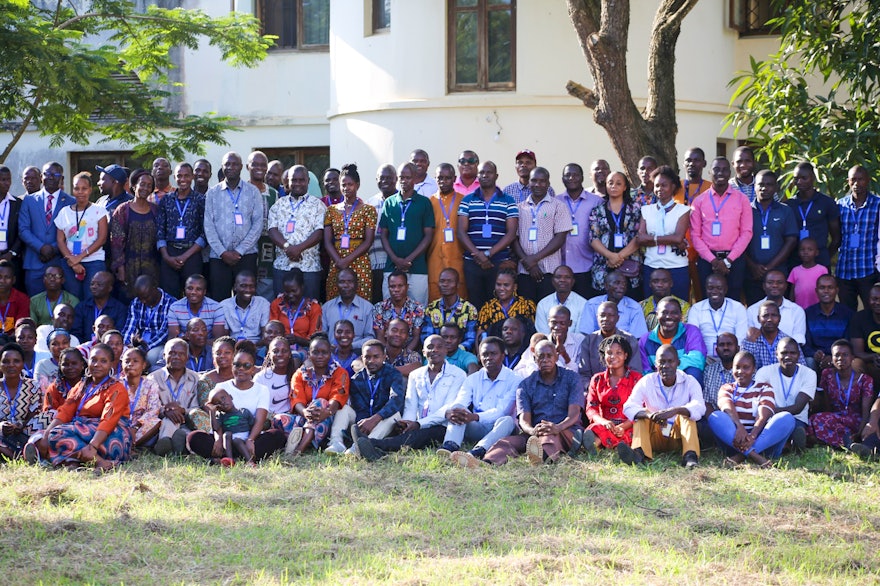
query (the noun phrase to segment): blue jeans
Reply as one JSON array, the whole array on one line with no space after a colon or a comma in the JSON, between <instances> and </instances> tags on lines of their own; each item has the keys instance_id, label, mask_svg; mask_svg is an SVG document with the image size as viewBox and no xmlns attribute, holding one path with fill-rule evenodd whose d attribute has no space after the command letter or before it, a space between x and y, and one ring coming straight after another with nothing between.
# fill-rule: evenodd
<instances>
[{"instance_id":1,"label":"blue jeans","mask_svg":"<svg viewBox=\"0 0 880 586\"><path fill-rule=\"evenodd\" d=\"M65 277L64 290L77 297L81 302L92 298L92 294L90 288L91 281L95 274L106 270L105 260L96 260L98 261L83 262L82 265L85 269L85 278L82 280L77 279L73 269L64 261L62 267Z\"/></svg>"},{"instance_id":2,"label":"blue jeans","mask_svg":"<svg viewBox=\"0 0 880 586\"><path fill-rule=\"evenodd\" d=\"M779 458L788 439L795 427L795 419L789 412L779 412L772 416L750 449L741 453L746 456L753 452L760 453L767 452L770 458ZM737 426L726 412L718 410L710 414L708 421L710 427L718 439L727 446L732 448Z\"/></svg>"},{"instance_id":3,"label":"blue jeans","mask_svg":"<svg viewBox=\"0 0 880 586\"><path fill-rule=\"evenodd\" d=\"M499 440L512 434L516 426L513 416L502 416L491 424L478 421L457 425L451 423L447 424L444 442L450 441L460 446L466 438L471 441L477 440L476 447L481 447L487 451Z\"/></svg>"}]
</instances>

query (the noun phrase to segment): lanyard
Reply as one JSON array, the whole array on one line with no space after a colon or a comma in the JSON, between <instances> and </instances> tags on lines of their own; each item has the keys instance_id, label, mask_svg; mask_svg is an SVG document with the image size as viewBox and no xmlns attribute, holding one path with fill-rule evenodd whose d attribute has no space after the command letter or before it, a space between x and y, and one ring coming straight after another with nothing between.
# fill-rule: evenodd
<instances>
[{"instance_id":1,"label":"lanyard","mask_svg":"<svg viewBox=\"0 0 880 586\"><path fill-rule=\"evenodd\" d=\"M239 200L242 193L242 189L241 185L237 185L237 190L238 194L234 197L232 191L228 186L226 190L234 207L237 213L239 209Z\"/></svg>"},{"instance_id":2,"label":"lanyard","mask_svg":"<svg viewBox=\"0 0 880 586\"><path fill-rule=\"evenodd\" d=\"M134 398L130 402L130 411L132 415L137 407L143 384L143 377L141 377ZM130 396L130 388L128 382L124 380L123 383Z\"/></svg>"},{"instance_id":3,"label":"lanyard","mask_svg":"<svg viewBox=\"0 0 880 586\"><path fill-rule=\"evenodd\" d=\"M293 335L294 323L299 317L301 310L306 299L307 298L303 297L300 302L295 312L291 313L289 305L285 310L287 316L289 321L290 330Z\"/></svg>"},{"instance_id":4,"label":"lanyard","mask_svg":"<svg viewBox=\"0 0 880 586\"><path fill-rule=\"evenodd\" d=\"M198 361L195 360L195 357L191 356L188 360L188 366L192 365L191 371L199 372L203 371L205 357L204 352L198 359Z\"/></svg>"},{"instance_id":5,"label":"lanyard","mask_svg":"<svg viewBox=\"0 0 880 586\"><path fill-rule=\"evenodd\" d=\"M532 225L535 226L541 209L547 202L547 199L543 200L536 205L532 204L531 199L530 199L528 204L530 208L534 208L531 221Z\"/></svg>"},{"instance_id":6,"label":"lanyard","mask_svg":"<svg viewBox=\"0 0 880 586\"><path fill-rule=\"evenodd\" d=\"M34 354L29 368L25 360L24 367L25 373L27 377L33 379L34 375L35 364L36 358L36 354Z\"/></svg>"},{"instance_id":7,"label":"lanyard","mask_svg":"<svg viewBox=\"0 0 880 586\"><path fill-rule=\"evenodd\" d=\"M377 377L375 384L375 386L367 375L367 384L369 389L370 395L369 407L370 411L370 416L373 416L374 401L377 393L381 384L381 377Z\"/></svg>"},{"instance_id":8,"label":"lanyard","mask_svg":"<svg viewBox=\"0 0 880 586\"><path fill-rule=\"evenodd\" d=\"M143 312L146 317L146 322L145 327L151 326L161 304L160 301L150 312L145 304L144 307Z\"/></svg>"},{"instance_id":9,"label":"lanyard","mask_svg":"<svg viewBox=\"0 0 880 586\"><path fill-rule=\"evenodd\" d=\"M98 307L97 303L95 303L94 312L94 320L98 320L97 319L101 314L106 306L106 302L104 306L105 307Z\"/></svg>"},{"instance_id":10,"label":"lanyard","mask_svg":"<svg viewBox=\"0 0 880 586\"><path fill-rule=\"evenodd\" d=\"M570 195L566 194L565 200L571 213L572 219L574 222L576 213L578 209L583 201L579 196L576 205L572 206L572 200Z\"/></svg>"},{"instance_id":11,"label":"lanyard","mask_svg":"<svg viewBox=\"0 0 880 586\"><path fill-rule=\"evenodd\" d=\"M807 227L807 217L809 214L815 200L811 200L808 205L805 213L803 210L803 205L801 204L798 205L798 211L802 219L802 225L805 230Z\"/></svg>"},{"instance_id":12,"label":"lanyard","mask_svg":"<svg viewBox=\"0 0 880 586\"><path fill-rule=\"evenodd\" d=\"M854 371L852 371L848 386L846 390L846 397L842 407L845 409L847 409L849 405L854 378ZM839 389L843 388L842 387L839 373L835 373L836 381Z\"/></svg>"},{"instance_id":13,"label":"lanyard","mask_svg":"<svg viewBox=\"0 0 880 586\"><path fill-rule=\"evenodd\" d=\"M621 207L620 213L615 214L611 209L609 205L608 210L612 217L612 222L614 226L616 234L617 233L623 234L622 226L621 225L625 210L625 205Z\"/></svg>"},{"instance_id":14,"label":"lanyard","mask_svg":"<svg viewBox=\"0 0 880 586\"><path fill-rule=\"evenodd\" d=\"M290 198L291 202L290 221L294 223L294 218L296 213L298 209L305 201L308 196L308 194L301 196L298 202L291 194Z\"/></svg>"},{"instance_id":15,"label":"lanyard","mask_svg":"<svg viewBox=\"0 0 880 586\"><path fill-rule=\"evenodd\" d=\"M7 400L9 406L10 416L12 420L15 420L17 415L17 407L9 391L5 378L3 380L3 386L6 394ZM21 380L18 385L15 399L18 400L21 388Z\"/></svg>"},{"instance_id":16,"label":"lanyard","mask_svg":"<svg viewBox=\"0 0 880 586\"><path fill-rule=\"evenodd\" d=\"M176 388L173 387L172 381L169 376L167 383L169 390L174 401L179 403L179 399L181 392L181 390L185 382L185 373L181 377L179 382Z\"/></svg>"},{"instance_id":17,"label":"lanyard","mask_svg":"<svg viewBox=\"0 0 880 586\"><path fill-rule=\"evenodd\" d=\"M76 413L78 415L82 409L84 405L95 393L99 389L110 379L110 374L100 382L96 384L87 385L86 390L78 406Z\"/></svg>"},{"instance_id":18,"label":"lanyard","mask_svg":"<svg viewBox=\"0 0 880 586\"><path fill-rule=\"evenodd\" d=\"M722 305L721 317L719 321L716 325L715 316L714 318L715 312L710 305L709 311L713 326L717 337L723 324L724 317L726 312L727 304L726 305L726 298Z\"/></svg>"},{"instance_id":19,"label":"lanyard","mask_svg":"<svg viewBox=\"0 0 880 586\"><path fill-rule=\"evenodd\" d=\"M91 205L90 202L82 211L81 217L78 212L74 206L74 212L76 221L77 233L76 238L81 239L82 237L79 233L81 228L85 226L84 220L87 211Z\"/></svg>"},{"instance_id":20,"label":"lanyard","mask_svg":"<svg viewBox=\"0 0 880 586\"><path fill-rule=\"evenodd\" d=\"M484 206L485 210L485 223L488 224L489 222L489 211L491 206L494 201L497 192L493 192L493 193L489 201L487 203L484 199L482 202Z\"/></svg>"},{"instance_id":21,"label":"lanyard","mask_svg":"<svg viewBox=\"0 0 880 586\"><path fill-rule=\"evenodd\" d=\"M179 215L179 220L178 225L183 227L184 223L184 217L191 200L190 196L186 198L183 208L180 207L180 202L179 198L175 197L174 199Z\"/></svg>"},{"instance_id":22,"label":"lanyard","mask_svg":"<svg viewBox=\"0 0 880 586\"><path fill-rule=\"evenodd\" d=\"M401 213L401 225L405 225L405 217L407 212L413 201L411 196L411 198L405 201L401 199L400 205ZM402 198L402 194L401 197Z\"/></svg>"},{"instance_id":23,"label":"lanyard","mask_svg":"<svg viewBox=\"0 0 880 586\"><path fill-rule=\"evenodd\" d=\"M670 401L662 383L661 377L658 375L657 381L658 385L658 389L663 397L665 403L664 408L668 408L670 404ZM673 391L675 385L673 385Z\"/></svg>"},{"instance_id":24,"label":"lanyard","mask_svg":"<svg viewBox=\"0 0 880 586\"><path fill-rule=\"evenodd\" d=\"M53 314L54 308L57 304L62 302L63 294L59 294L58 302L57 300L54 307L48 298L48 294L46 294L46 303L48 312L51 320Z\"/></svg>"},{"instance_id":25,"label":"lanyard","mask_svg":"<svg viewBox=\"0 0 880 586\"><path fill-rule=\"evenodd\" d=\"M456 202L456 194L453 192L450 203L448 212L443 204L442 197L438 198L438 202L445 219L447 227L450 227L450 218L454 207Z\"/></svg>"},{"instance_id":26,"label":"lanyard","mask_svg":"<svg viewBox=\"0 0 880 586\"><path fill-rule=\"evenodd\" d=\"M709 199L714 211L715 215L715 220L719 221L720 212L731 196L732 192L728 191L726 195L721 202L720 206L716 206L715 200L713 196L714 194L714 189L710 194Z\"/></svg>"},{"instance_id":27,"label":"lanyard","mask_svg":"<svg viewBox=\"0 0 880 586\"><path fill-rule=\"evenodd\" d=\"M439 308L441 312L442 318L442 322L441 326L447 323L447 313L444 301L441 297L439 304ZM449 310L452 314L452 317L455 318L455 313L461 302L460 296Z\"/></svg>"},{"instance_id":28,"label":"lanyard","mask_svg":"<svg viewBox=\"0 0 880 586\"><path fill-rule=\"evenodd\" d=\"M234 309L237 317L240 323L240 329L243 336L248 317L251 310L252 304L249 304L244 314L244 317L242 317L238 305L234 303Z\"/></svg>"},{"instance_id":29,"label":"lanyard","mask_svg":"<svg viewBox=\"0 0 880 586\"><path fill-rule=\"evenodd\" d=\"M737 385L732 394L732 402L734 403L734 407L743 394L750 390L754 386L755 382L753 380L748 387L744 387L742 391L738 392L741 387Z\"/></svg>"},{"instance_id":30,"label":"lanyard","mask_svg":"<svg viewBox=\"0 0 880 586\"><path fill-rule=\"evenodd\" d=\"M5 324L10 311L10 302L7 302L5 309L5 311L1 312L0 313L0 318L2 318L2 321L0 321L0 329L5 329Z\"/></svg>"},{"instance_id":31,"label":"lanyard","mask_svg":"<svg viewBox=\"0 0 880 586\"><path fill-rule=\"evenodd\" d=\"M685 204L690 204L691 200L689 194L690 182L686 179L684 189L684 196ZM698 185L697 191L695 192L694 197L700 194L700 191L704 182L705 181L701 179Z\"/></svg>"},{"instance_id":32,"label":"lanyard","mask_svg":"<svg viewBox=\"0 0 880 586\"><path fill-rule=\"evenodd\" d=\"M4 226L6 226L8 209L9 209L9 202L8 200L4 200L4 204L2 214L0 214L0 222Z\"/></svg>"},{"instance_id":33,"label":"lanyard","mask_svg":"<svg viewBox=\"0 0 880 586\"><path fill-rule=\"evenodd\" d=\"M772 206L772 201L771 206L767 208L767 210L761 213L761 219L763 231L766 235L768 223L769 220L770 210ZM760 208L760 204L759 205Z\"/></svg>"},{"instance_id":34,"label":"lanyard","mask_svg":"<svg viewBox=\"0 0 880 586\"><path fill-rule=\"evenodd\" d=\"M795 371L791 378L791 381L789 385L787 391L785 387L781 366L779 369L779 375L780 385L782 388L784 399L786 402L786 407L789 400L789 396L793 387L799 368L797 365Z\"/></svg>"},{"instance_id":35,"label":"lanyard","mask_svg":"<svg viewBox=\"0 0 880 586\"><path fill-rule=\"evenodd\" d=\"M344 205L343 208L343 218L344 228L343 233L347 235L349 231L349 227L350 221L360 201L359 199L356 199L351 209L350 213L346 214Z\"/></svg>"},{"instance_id":36,"label":"lanyard","mask_svg":"<svg viewBox=\"0 0 880 586\"><path fill-rule=\"evenodd\" d=\"M511 308L513 304L515 299L511 299L505 308L504 304L499 301L499 304L503 313L505 317L505 319L509 318L508 312L510 308Z\"/></svg>"},{"instance_id":37,"label":"lanyard","mask_svg":"<svg viewBox=\"0 0 880 586\"><path fill-rule=\"evenodd\" d=\"M332 355L333 360L342 366L345 370L350 371L351 365L355 357L355 355L353 351L350 356L345 360L340 359L338 353L334 352Z\"/></svg>"},{"instance_id":38,"label":"lanyard","mask_svg":"<svg viewBox=\"0 0 880 586\"><path fill-rule=\"evenodd\" d=\"M503 361L505 366L509 368L514 368L519 361L521 357L520 355L516 354L512 357L505 354Z\"/></svg>"}]
</instances>

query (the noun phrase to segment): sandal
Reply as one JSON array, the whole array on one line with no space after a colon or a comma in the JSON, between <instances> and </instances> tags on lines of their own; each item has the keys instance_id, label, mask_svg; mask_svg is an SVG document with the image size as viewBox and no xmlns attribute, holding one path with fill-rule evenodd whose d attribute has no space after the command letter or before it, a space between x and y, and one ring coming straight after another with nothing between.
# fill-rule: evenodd
<instances>
[{"instance_id":1,"label":"sandal","mask_svg":"<svg viewBox=\"0 0 880 586\"><path fill-rule=\"evenodd\" d=\"M737 469L741 467L742 463L737 461L730 457L725 457L722 463L722 467L726 469Z\"/></svg>"}]
</instances>

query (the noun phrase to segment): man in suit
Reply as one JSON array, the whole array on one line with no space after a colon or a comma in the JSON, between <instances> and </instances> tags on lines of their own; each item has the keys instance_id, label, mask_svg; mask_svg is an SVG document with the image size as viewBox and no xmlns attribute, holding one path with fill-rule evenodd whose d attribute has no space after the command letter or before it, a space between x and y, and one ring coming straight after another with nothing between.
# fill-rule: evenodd
<instances>
[{"instance_id":1,"label":"man in suit","mask_svg":"<svg viewBox=\"0 0 880 586\"><path fill-rule=\"evenodd\" d=\"M24 198L19 217L19 234L26 246L24 254L25 284L27 294L32 297L44 291L42 277L45 267L52 265L61 267L63 260L59 252L54 221L61 209L74 203L74 198L61 189L63 182L63 166L57 162L47 162L42 169L43 186L40 191Z\"/></svg>"},{"instance_id":2,"label":"man in suit","mask_svg":"<svg viewBox=\"0 0 880 586\"><path fill-rule=\"evenodd\" d=\"M11 261L17 268L21 266L21 256L23 244L19 236L18 219L22 202L10 193L12 178L11 170L7 167L0 165L0 259Z\"/></svg>"}]
</instances>

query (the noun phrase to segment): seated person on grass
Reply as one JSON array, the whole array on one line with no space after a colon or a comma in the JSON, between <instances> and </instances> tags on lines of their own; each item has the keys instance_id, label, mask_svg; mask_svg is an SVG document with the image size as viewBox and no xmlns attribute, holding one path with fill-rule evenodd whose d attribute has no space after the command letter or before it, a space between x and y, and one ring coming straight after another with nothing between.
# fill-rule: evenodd
<instances>
[{"instance_id":1,"label":"seated person on grass","mask_svg":"<svg viewBox=\"0 0 880 586\"><path fill-rule=\"evenodd\" d=\"M635 385L642 377L642 373L629 367L633 349L628 340L622 336L613 335L602 340L598 348L603 356L603 361L607 368L593 376L586 392L586 406L585 413L591 424L584 433L583 446L590 455L596 455L597 447L614 448L621 442L631 444L633 423L624 416L622 407L629 397Z\"/></svg>"},{"instance_id":2,"label":"seated person on grass","mask_svg":"<svg viewBox=\"0 0 880 586\"><path fill-rule=\"evenodd\" d=\"M802 452L806 446L806 433L809 423L808 416L809 404L815 397L817 386L817 374L803 363L799 345L793 338L786 337L780 340L776 348L776 358L774 363L760 368L755 376L757 383L766 383L772 386L775 396L776 412L787 411L794 416L796 425L791 435L791 440L796 451Z\"/></svg>"},{"instance_id":3,"label":"seated person on grass","mask_svg":"<svg viewBox=\"0 0 880 586\"><path fill-rule=\"evenodd\" d=\"M468 375L472 374L477 371L479 367L476 356L472 353L465 350L462 346L463 331L457 324L451 322L444 325L440 328L440 334L443 338L445 342L447 350L447 361L451 364L460 368Z\"/></svg>"},{"instance_id":4,"label":"seated person on grass","mask_svg":"<svg viewBox=\"0 0 880 586\"><path fill-rule=\"evenodd\" d=\"M234 465L236 455L250 464L254 464L253 454L246 444L255 420L254 414L246 409L238 409L227 391L221 388L214 388L210 393L206 406L210 413L215 442L222 442L224 457L218 459L212 458L212 463L219 464L227 467Z\"/></svg>"},{"instance_id":5,"label":"seated person on grass","mask_svg":"<svg viewBox=\"0 0 880 586\"><path fill-rule=\"evenodd\" d=\"M677 349L679 359L679 368L696 379L701 384L706 360L706 347L701 332L696 326L682 323L682 311L680 301L673 297L666 297L657 305L658 324L654 329L640 338L639 347L644 373L653 372L655 366L654 361L657 349L662 345L670 345Z\"/></svg>"}]
</instances>

